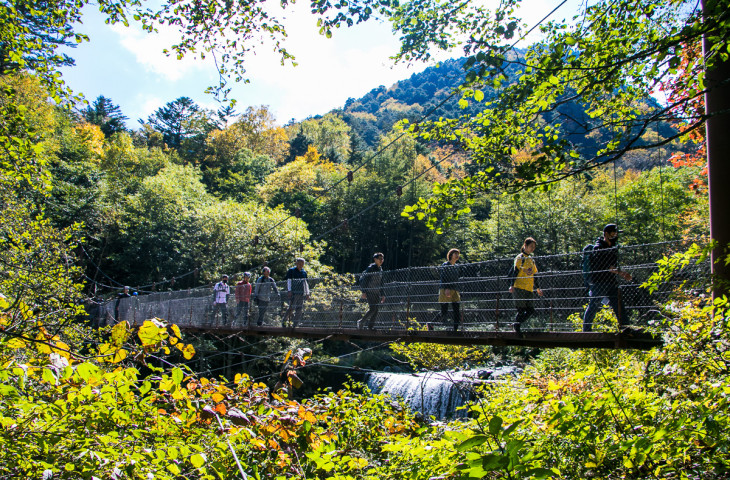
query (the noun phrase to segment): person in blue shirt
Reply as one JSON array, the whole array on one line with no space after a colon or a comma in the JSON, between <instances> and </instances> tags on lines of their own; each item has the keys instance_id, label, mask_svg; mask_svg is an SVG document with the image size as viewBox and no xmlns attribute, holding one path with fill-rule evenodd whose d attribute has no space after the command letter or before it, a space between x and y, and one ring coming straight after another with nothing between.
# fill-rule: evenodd
<instances>
[{"instance_id":1,"label":"person in blue shirt","mask_svg":"<svg viewBox=\"0 0 730 480\"><path fill-rule=\"evenodd\" d=\"M301 321L303 313L303 306L305 299L308 300L310 292L307 280L307 273L303 268L306 261L302 258L297 258L295 267L290 268L286 273L287 289L287 294L289 301L289 306L282 320L282 326L286 327L293 314L292 328L295 328Z\"/></svg>"}]
</instances>

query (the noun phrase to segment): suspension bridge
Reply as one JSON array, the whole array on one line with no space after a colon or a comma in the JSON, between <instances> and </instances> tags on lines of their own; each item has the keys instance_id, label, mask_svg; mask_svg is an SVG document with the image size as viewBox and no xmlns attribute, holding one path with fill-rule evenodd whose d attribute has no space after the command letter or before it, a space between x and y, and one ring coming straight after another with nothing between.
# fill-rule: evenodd
<instances>
[{"instance_id":1,"label":"suspension bridge","mask_svg":"<svg viewBox=\"0 0 730 480\"><path fill-rule=\"evenodd\" d=\"M633 280L621 283L619 290L620 301L630 320L630 329L620 329L612 311L606 305L605 314L597 315L593 332L581 332L582 316L589 299L582 272L580 252L556 255L534 257L544 297L534 297L535 313L522 327L519 333L513 330L515 311L506 276L514 259L506 258L459 265L458 289L461 296L461 316L458 331L454 331L452 312L442 319L438 300L439 266L409 268L382 272L384 301L380 306L372 329L357 328L368 308L357 285L357 275L350 274L308 279L310 291L297 325L284 324L288 302L285 281L276 282L280 294L272 297L264 316L261 306L252 301L248 319L235 316L236 303L232 293L229 298L225 322L221 311L214 309L212 287L154 293L121 299L116 313L114 301L107 302L100 311L99 324L127 321L135 326L148 319L159 318L192 332L234 333L255 336L276 336L317 339L329 338L342 340L419 342L467 345L508 345L538 347L601 348L625 348L648 349L662 344L660 335L647 333L647 328L660 326L659 306L678 288L691 289L692 282L709 278L709 263L688 265L652 292L640 286L658 269L657 259L682 249L681 242L666 242L657 244L618 247L621 269L630 273Z\"/></svg>"}]
</instances>

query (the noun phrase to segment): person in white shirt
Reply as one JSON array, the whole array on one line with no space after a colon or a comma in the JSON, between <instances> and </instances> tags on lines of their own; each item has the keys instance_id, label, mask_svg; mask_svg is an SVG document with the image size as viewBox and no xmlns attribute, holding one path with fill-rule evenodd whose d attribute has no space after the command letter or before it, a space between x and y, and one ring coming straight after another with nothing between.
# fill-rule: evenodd
<instances>
[{"instance_id":1,"label":"person in white shirt","mask_svg":"<svg viewBox=\"0 0 730 480\"><path fill-rule=\"evenodd\" d=\"M228 275L223 274L219 282L214 285L214 304L212 318L213 323L215 323L215 319L219 310L222 312L222 321L224 325L227 324L227 319L228 315L227 308L227 300L230 293L230 288L228 284Z\"/></svg>"}]
</instances>

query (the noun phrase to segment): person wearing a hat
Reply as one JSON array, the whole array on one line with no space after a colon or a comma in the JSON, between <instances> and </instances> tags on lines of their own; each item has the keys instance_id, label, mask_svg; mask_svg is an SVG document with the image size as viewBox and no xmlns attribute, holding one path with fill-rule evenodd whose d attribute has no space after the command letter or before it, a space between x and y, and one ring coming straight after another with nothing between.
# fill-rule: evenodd
<instances>
[{"instance_id":1,"label":"person wearing a hat","mask_svg":"<svg viewBox=\"0 0 730 480\"><path fill-rule=\"evenodd\" d=\"M601 307L603 299L607 298L610 306L618 319L620 327L628 325L628 314L619 295L619 289L618 276L628 281L632 278L630 274L621 270L618 265L618 252L617 246L618 236L622 231L618 229L617 224L607 224L603 230L603 237L598 239L595 244L590 258L591 274L590 280L589 303L583 318L583 332L590 332L595 316Z\"/></svg>"},{"instance_id":2,"label":"person wearing a hat","mask_svg":"<svg viewBox=\"0 0 730 480\"><path fill-rule=\"evenodd\" d=\"M252 286L250 282L251 274L250 272L244 272L242 280L236 283L235 294L237 305L236 312L234 318L234 323L243 313L243 325L249 325L249 308L252 291Z\"/></svg>"},{"instance_id":3,"label":"person wearing a hat","mask_svg":"<svg viewBox=\"0 0 730 480\"><path fill-rule=\"evenodd\" d=\"M223 325L227 324L227 319L228 315L227 308L227 299L230 292L230 288L228 284L228 275L223 274L220 281L214 285L214 293L213 322L215 324L215 319L219 310L222 312L222 321Z\"/></svg>"}]
</instances>

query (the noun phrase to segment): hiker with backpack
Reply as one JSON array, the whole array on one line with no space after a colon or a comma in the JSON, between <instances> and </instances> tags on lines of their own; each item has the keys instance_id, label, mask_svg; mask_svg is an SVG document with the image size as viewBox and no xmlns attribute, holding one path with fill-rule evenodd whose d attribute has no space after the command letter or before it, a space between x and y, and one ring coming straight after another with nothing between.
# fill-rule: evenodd
<instances>
[{"instance_id":1,"label":"hiker with backpack","mask_svg":"<svg viewBox=\"0 0 730 480\"><path fill-rule=\"evenodd\" d=\"M293 318L290 327L295 328L302 320L303 315L304 301L309 299L310 291L307 281L307 273L303 268L306 262L304 258L297 258L295 262L295 266L290 268L286 274L286 286L289 305L282 319L282 327L286 327L289 320Z\"/></svg>"},{"instance_id":2,"label":"hiker with backpack","mask_svg":"<svg viewBox=\"0 0 730 480\"><path fill-rule=\"evenodd\" d=\"M603 230L603 237L599 237L593 247L587 246L583 249L583 260L584 280L589 288L589 303L583 318L583 332L591 332L593 321L602 304L604 298L608 298L608 303L613 310L621 327L628 325L628 315L619 293L618 276L629 282L632 278L630 274L621 270L618 265L618 252L617 245L619 232L621 233L616 224L607 224Z\"/></svg>"},{"instance_id":3,"label":"hiker with backpack","mask_svg":"<svg viewBox=\"0 0 730 480\"><path fill-rule=\"evenodd\" d=\"M510 272L510 284L509 291L513 296L517 312L513 326L516 333L521 333L521 324L525 322L535 312L534 303L534 289L541 298L544 292L538 287L537 268L535 262L531 256L536 247L536 242L534 238L529 237L525 239L521 248L521 253L516 256Z\"/></svg>"},{"instance_id":4,"label":"hiker with backpack","mask_svg":"<svg viewBox=\"0 0 730 480\"><path fill-rule=\"evenodd\" d=\"M356 323L359 330L366 327L371 330L374 329L375 322L380 304L384 303L385 299L385 295L383 287L382 272L383 272L382 265L384 261L384 255L376 252L373 256L373 262L365 269L360 277L359 282L362 292L362 298L366 300L369 306L368 310L361 320Z\"/></svg>"}]
</instances>

